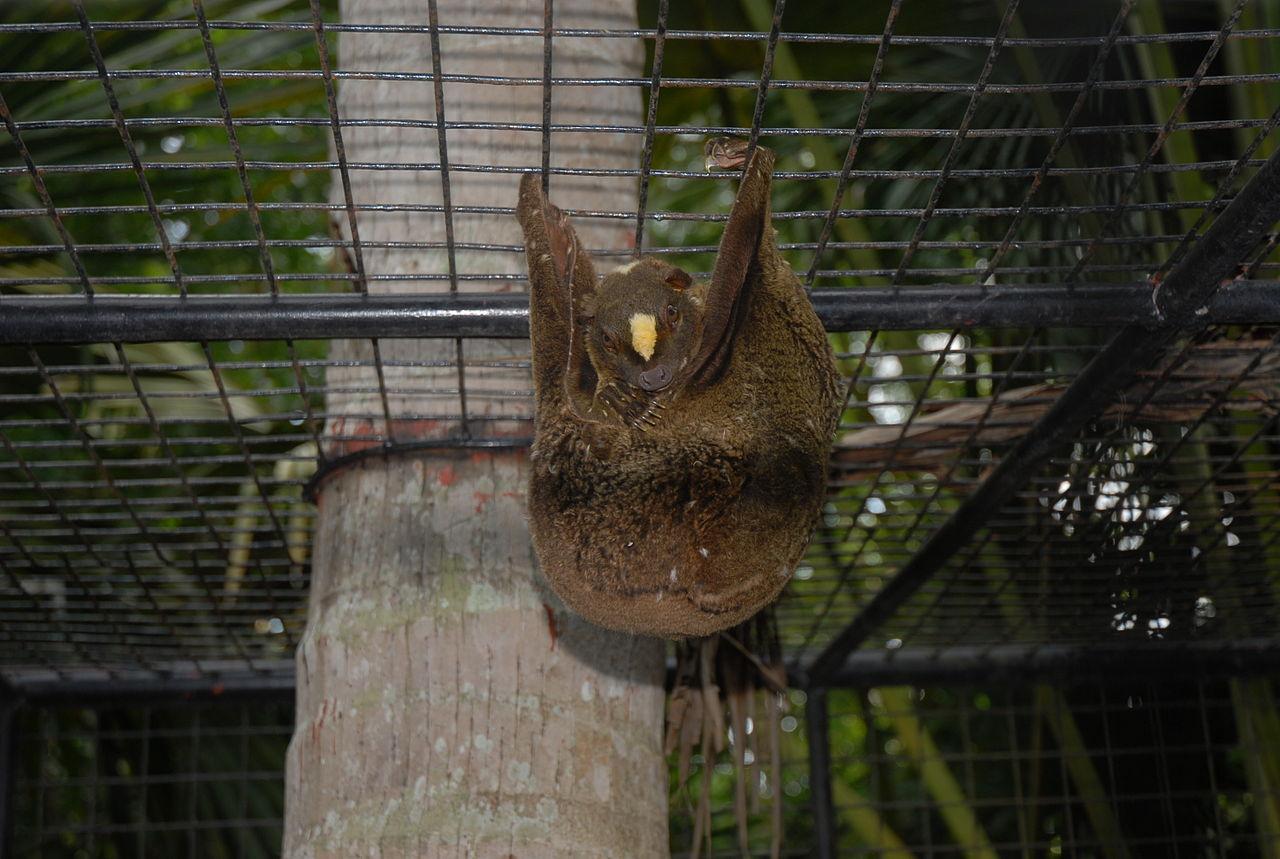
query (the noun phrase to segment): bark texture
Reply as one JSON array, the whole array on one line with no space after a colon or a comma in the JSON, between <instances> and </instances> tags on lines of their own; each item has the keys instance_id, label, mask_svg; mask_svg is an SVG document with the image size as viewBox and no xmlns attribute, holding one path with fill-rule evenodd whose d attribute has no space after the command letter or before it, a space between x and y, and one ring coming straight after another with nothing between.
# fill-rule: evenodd
<instances>
[{"instance_id":1,"label":"bark texture","mask_svg":"<svg viewBox=\"0 0 1280 859\"><path fill-rule=\"evenodd\" d=\"M532 583L534 562L524 519L525 456L460 453L350 470L329 483L321 500L308 626L299 654L298 719L288 761L285 855L292 857L512 856L661 856L667 851L666 770L660 747L662 647L656 640L610 634L562 611Z\"/></svg>"},{"instance_id":2,"label":"bark texture","mask_svg":"<svg viewBox=\"0 0 1280 859\"><path fill-rule=\"evenodd\" d=\"M525 516L527 461L524 452L445 451L436 455L368 460L325 481L319 498L308 624L298 651L298 719L287 762L285 855L289 857L516 856L666 856L667 852L666 767L661 751L663 643L605 632L568 614L538 581ZM386 426L369 341L335 344L334 354L363 363L330 371L327 436L340 439L329 455L379 443L385 432L399 442L457 434L462 428L454 341L381 341L392 423ZM359 212L366 273L405 279L370 279L370 292L448 291L448 265L446 252L372 247L380 242L445 241L444 219L436 212ZM469 431L474 435L531 434L527 343L471 340L464 345ZM539 168L541 133L478 129L449 131L450 186L453 207L514 207L518 176L463 170L467 164ZM443 73L542 77L542 38L457 34L440 37ZM444 107L447 121L542 123L541 87L448 82ZM458 213L454 239L491 247L456 252L459 274L524 274L521 238L513 216ZM338 89L343 119L433 119L435 110L432 82L345 80ZM347 70L431 72L431 44L426 33L343 33L337 41L338 67ZM641 76L642 47L633 40L556 38L556 77ZM360 127L342 130L350 162L438 163L436 129ZM553 121L634 125L641 119L639 93L612 87L557 87ZM440 206L442 180L438 170L350 171L354 202ZM635 168L639 136L566 133L553 136L553 165ZM634 207L635 181L551 177L551 194L564 208L623 211ZM487 5L440 0L439 24L542 27L542 0ZM632 0L557 0L556 27L635 27ZM343 0L343 21L350 24L427 24L427 0ZM591 248L626 252L631 222L580 218L578 232ZM523 288L522 283L462 278L460 292ZM345 215L334 222L350 238Z\"/></svg>"}]
</instances>

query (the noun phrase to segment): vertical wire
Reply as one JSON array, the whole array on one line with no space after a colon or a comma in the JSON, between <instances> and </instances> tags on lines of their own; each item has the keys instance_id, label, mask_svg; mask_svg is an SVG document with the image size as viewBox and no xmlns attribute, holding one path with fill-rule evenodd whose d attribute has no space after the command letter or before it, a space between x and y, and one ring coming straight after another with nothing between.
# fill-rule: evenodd
<instances>
[{"instance_id":1,"label":"vertical wire","mask_svg":"<svg viewBox=\"0 0 1280 859\"><path fill-rule=\"evenodd\" d=\"M224 128L236 165L236 170L245 199L246 211L256 239L261 266L266 277L270 293L273 297L279 295L279 288L270 251L262 224L259 210L248 175L247 168L232 116L220 66L212 39L202 0L192 0L204 48L217 101L222 115Z\"/></svg>"},{"instance_id":2,"label":"vertical wire","mask_svg":"<svg viewBox=\"0 0 1280 859\"><path fill-rule=\"evenodd\" d=\"M30 359L53 397L57 408L68 426L80 438L80 446L103 480L103 484L120 503L125 513L147 542L159 563L177 569L180 565L162 547L160 540L143 521L127 493L119 487L106 464L96 450L94 439L75 417L60 388L34 348L29 350ZM248 661L248 655L233 628L225 624L220 604L204 575L197 575L197 580L242 658ZM93 548L78 525L59 511L60 516L104 570L111 567ZM0 439L17 459L22 459L4 434L0 434ZM144 577L138 574L136 579L145 592L149 590ZM193 551L192 559L198 569L199 563L198 553ZM153 607L159 610L156 598L152 596ZM46 494L52 502L54 496L45 489ZM74 574L74 569L69 567L68 572ZM100 610L95 601L95 610Z\"/></svg>"},{"instance_id":3,"label":"vertical wire","mask_svg":"<svg viewBox=\"0 0 1280 859\"><path fill-rule=\"evenodd\" d=\"M1064 819L1063 834L1065 855L1076 856L1075 844L1076 832L1071 791L1072 782L1066 763L1066 752L1059 741L1055 740L1055 750L1058 761ZM1052 688L1051 692L1054 723L1057 729L1054 733L1055 738L1060 735L1066 718L1071 715L1067 697L1067 689L1059 686Z\"/></svg>"},{"instance_id":4,"label":"vertical wire","mask_svg":"<svg viewBox=\"0 0 1280 859\"><path fill-rule=\"evenodd\" d=\"M2 93L0 93L0 117L15 145L33 184L34 188L63 244L65 250L80 281L82 294L91 298L95 292L76 245L49 193L43 177L23 139Z\"/></svg>"},{"instance_id":5,"label":"vertical wire","mask_svg":"<svg viewBox=\"0 0 1280 859\"><path fill-rule=\"evenodd\" d=\"M1216 771L1214 745L1208 719L1208 706L1206 700L1203 680L1196 680L1197 708L1204 741L1205 756L1208 773L1209 789L1214 816L1214 827L1218 859L1225 859L1224 836L1226 831L1218 798L1220 794Z\"/></svg>"},{"instance_id":6,"label":"vertical wire","mask_svg":"<svg viewBox=\"0 0 1280 859\"><path fill-rule=\"evenodd\" d=\"M442 200L446 237L446 246L450 293L456 296L458 292L458 282L447 141L447 133L440 47L437 0L428 0L429 24L432 55L432 76L442 192ZM455 337L455 348L462 438L469 438L471 434L469 429L463 339Z\"/></svg>"},{"instance_id":7,"label":"vertical wire","mask_svg":"<svg viewBox=\"0 0 1280 859\"><path fill-rule=\"evenodd\" d=\"M833 232L855 160L865 133L873 100L877 92L896 22L903 0L893 0L887 16L853 132L833 197L831 206L823 223L804 282L806 290L812 289L820 259Z\"/></svg>"},{"instance_id":8,"label":"vertical wire","mask_svg":"<svg viewBox=\"0 0 1280 859\"><path fill-rule=\"evenodd\" d=\"M174 283L181 297L186 298L188 293L178 261L157 207L153 191L144 171L136 146L130 133L91 23L85 11L82 0L74 0L73 4L108 102L116 129L127 152L163 252L174 278ZM129 361L122 343L114 343L117 356L129 377L139 401L147 416L153 432L187 493L189 499L214 541L220 554L226 555L226 546L208 518L200 498L191 486L157 420L148 398ZM266 275L273 295L279 294L266 243L266 238L256 211L243 157L235 132L216 60L210 52L211 72L215 75L224 121L257 235ZM286 341L291 363L301 385L301 373L292 341ZM272 590L268 584L267 591L273 613L279 615ZM266 574L256 556L253 564L266 583ZM304 387L302 394L309 413L310 408ZM205 50L212 52L212 44L208 42ZM294 637L288 633L291 646ZM283 549L288 552L287 542Z\"/></svg>"},{"instance_id":9,"label":"vertical wire","mask_svg":"<svg viewBox=\"0 0 1280 859\"><path fill-rule=\"evenodd\" d=\"M1099 235L1095 236L1082 252L1066 278L1068 283L1073 283L1077 280L1098 246L1101 239L1111 233L1119 222L1121 215L1128 211L1128 203L1174 129L1175 124L1198 89L1210 66L1233 29L1249 0L1237 0L1232 12L1210 45L1193 75L1133 174L1127 186L1103 223Z\"/></svg>"},{"instance_id":10,"label":"vertical wire","mask_svg":"<svg viewBox=\"0 0 1280 859\"><path fill-rule=\"evenodd\" d=\"M1119 804L1117 796L1118 784L1115 767L1115 754L1111 736L1110 724L1112 712L1108 698L1107 686L1100 684L1099 690L1101 699L1101 704L1099 712L1102 729L1104 758L1106 762L1108 776L1107 795L1113 817L1117 822L1121 819Z\"/></svg>"},{"instance_id":11,"label":"vertical wire","mask_svg":"<svg viewBox=\"0 0 1280 859\"><path fill-rule=\"evenodd\" d=\"M775 0L774 8L759 80L757 87L756 98L745 159L747 164L758 143L766 104L771 83L773 65L781 29L781 23L785 8L785 0Z\"/></svg>"},{"instance_id":12,"label":"vertical wire","mask_svg":"<svg viewBox=\"0 0 1280 859\"><path fill-rule=\"evenodd\" d=\"M85 11L82 0L72 0L76 12L108 103L117 132L126 151L145 200L146 206L163 252L173 277L175 286L180 296L186 297L187 289L173 248L162 221L150 183L146 177L140 157L129 130L91 23Z\"/></svg>"},{"instance_id":13,"label":"vertical wire","mask_svg":"<svg viewBox=\"0 0 1280 859\"><path fill-rule=\"evenodd\" d=\"M323 19L318 0L310 0L311 17L326 98L328 117L337 160L348 227L351 237L351 262L355 269L355 289L361 295L368 295L367 272L364 260L348 163L337 101L336 89ZM384 363L378 338L369 338L385 427L384 447L394 443L394 428L385 379ZM326 458L321 444L317 443L321 464Z\"/></svg>"},{"instance_id":14,"label":"vertical wire","mask_svg":"<svg viewBox=\"0 0 1280 859\"><path fill-rule=\"evenodd\" d=\"M1165 830L1169 835L1169 845L1173 859L1179 859L1180 855L1177 819L1170 798L1173 788L1169 770L1169 750L1165 735L1161 698L1157 686L1153 684L1149 688L1152 704L1147 708L1155 743L1155 773L1159 783L1160 803L1165 818Z\"/></svg>"},{"instance_id":15,"label":"vertical wire","mask_svg":"<svg viewBox=\"0 0 1280 859\"><path fill-rule=\"evenodd\" d=\"M115 346L117 359L127 376L143 410L153 434L192 504L200 521L213 540L221 557L228 557L228 550L220 534L213 524L201 498L189 481L167 436L163 431L157 415L125 350L118 342ZM276 601L273 587L260 558L250 552L252 565L261 578L268 598L268 606L274 616L284 616ZM292 633L286 626L286 637L290 647L297 645ZM289 555L288 545L283 550Z\"/></svg>"},{"instance_id":16,"label":"vertical wire","mask_svg":"<svg viewBox=\"0 0 1280 859\"><path fill-rule=\"evenodd\" d=\"M943 171L936 182L931 199L935 206L955 155L973 117L1003 42L1003 36L1010 24L1020 0L1009 0L1003 17L967 106L964 116L948 153ZM815 614L805 641L812 641L824 617L830 610L848 578L857 559L870 538L868 534L851 561L842 567L837 585L828 592L821 610ZM856 365L847 382L841 404L841 415L847 409L854 390L868 362L879 332L870 331ZM923 397L917 397L885 459L890 460L897 454L923 404ZM866 503L884 479L886 470L882 469L876 476L872 486L863 496L841 543L849 539L859 516L864 512ZM959 332L953 331L933 367L923 390L927 391L942 368L947 353ZM916 231L913 244L918 243L924 227L930 217L931 211L927 206ZM913 246L909 246L899 270L900 273ZM894 285L899 282L895 274ZM807 643L800 654L807 650Z\"/></svg>"},{"instance_id":17,"label":"vertical wire","mask_svg":"<svg viewBox=\"0 0 1280 859\"><path fill-rule=\"evenodd\" d=\"M1008 735L1009 761L1013 785L1014 813L1016 820L1019 841L1023 847L1022 859L1028 859L1030 846L1033 835L1027 825L1027 817L1025 813L1028 806L1026 789L1023 784L1022 762L1020 753L1022 748L1018 731L1016 702L1013 694L1006 693L1002 690L1001 695L1008 694L1008 704L1005 710L1005 719Z\"/></svg>"},{"instance_id":18,"label":"vertical wire","mask_svg":"<svg viewBox=\"0 0 1280 859\"><path fill-rule=\"evenodd\" d=\"M1010 249L1033 200L1075 125L1075 123L1105 71L1108 59L1123 26L1137 0L1124 0L1091 66L1085 81L1050 145L1049 150L1024 194L1023 198L998 247L977 278L978 284L985 284L994 274Z\"/></svg>"},{"instance_id":19,"label":"vertical wire","mask_svg":"<svg viewBox=\"0 0 1280 859\"><path fill-rule=\"evenodd\" d=\"M200 344L209 366L219 397L226 418L238 445L239 452L247 474L252 481L262 502L281 549L288 558L288 541L285 530L278 518L274 504L262 482L251 453L248 448L239 420L235 415L220 368L213 355L209 345L206 340Z\"/></svg>"},{"instance_id":20,"label":"vertical wire","mask_svg":"<svg viewBox=\"0 0 1280 859\"><path fill-rule=\"evenodd\" d=\"M901 260L892 278L892 284L896 286L900 284L907 271L927 227L931 220L977 112L978 106L986 90L997 58L1002 48L1009 28L1017 11L1020 0L1009 0L963 116L941 165L940 171L928 200Z\"/></svg>"},{"instance_id":21,"label":"vertical wire","mask_svg":"<svg viewBox=\"0 0 1280 859\"><path fill-rule=\"evenodd\" d=\"M542 32L543 40L542 124L541 153L542 188L544 196L550 196L551 146L552 88L553 54L553 19L554 15L553 0L544 0Z\"/></svg>"},{"instance_id":22,"label":"vertical wire","mask_svg":"<svg viewBox=\"0 0 1280 859\"><path fill-rule=\"evenodd\" d=\"M655 34L654 52L641 158L640 176L633 254L637 258L643 253L646 214L657 113L662 81L662 70L664 58L669 0L659 0Z\"/></svg>"},{"instance_id":23,"label":"vertical wire","mask_svg":"<svg viewBox=\"0 0 1280 859\"><path fill-rule=\"evenodd\" d=\"M90 738L87 745L92 751L89 765L90 777L87 819L85 830L87 851L89 856L95 855L95 844L97 832L97 805L101 770L104 763L100 725L102 715L101 710L93 710L91 714Z\"/></svg>"},{"instance_id":24,"label":"vertical wire","mask_svg":"<svg viewBox=\"0 0 1280 859\"><path fill-rule=\"evenodd\" d=\"M148 705L143 707L142 749L141 753L140 804L140 816L137 846L137 859L144 859L148 855L146 849L146 841L148 833L148 792L151 780L150 761L152 707Z\"/></svg>"},{"instance_id":25,"label":"vertical wire","mask_svg":"<svg viewBox=\"0 0 1280 859\"><path fill-rule=\"evenodd\" d=\"M232 117L220 67L202 0L192 0L217 99L222 115L224 127L236 164L236 169L246 201L246 209L256 237L261 264L267 279L270 293L273 298L280 294L273 263L247 171L247 167ZM201 341L200 345L218 390L229 425L236 439L248 475L255 485L280 544L281 551L289 558L288 539L276 513L275 506L262 484L241 428L229 401L221 373L208 341ZM297 365L292 341L287 341L291 360Z\"/></svg>"}]
</instances>

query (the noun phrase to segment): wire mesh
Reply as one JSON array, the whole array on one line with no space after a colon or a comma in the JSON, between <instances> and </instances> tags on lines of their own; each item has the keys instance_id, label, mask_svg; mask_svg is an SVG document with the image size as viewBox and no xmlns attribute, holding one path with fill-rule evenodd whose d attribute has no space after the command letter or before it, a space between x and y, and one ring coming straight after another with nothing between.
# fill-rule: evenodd
<instances>
[{"instance_id":1,"label":"wire mesh","mask_svg":"<svg viewBox=\"0 0 1280 859\"><path fill-rule=\"evenodd\" d=\"M292 703L259 699L251 704L169 704L29 707L20 711L16 729L21 739L13 776L13 830L6 855L22 857L89 855L94 856L194 856L272 857L280 855L284 796L283 761L292 726Z\"/></svg>"},{"instance_id":2,"label":"wire mesh","mask_svg":"<svg viewBox=\"0 0 1280 859\"><path fill-rule=\"evenodd\" d=\"M1246 763L1256 748L1248 719L1234 704L1262 689L1262 707L1272 694L1264 681L1152 684L1140 682L1068 687L1032 686L1009 690L889 687L832 695L832 775L841 851L867 855L966 855L978 850L993 855L1190 855L1251 856L1267 852L1277 835L1255 810L1274 800Z\"/></svg>"},{"instance_id":3,"label":"wire mesh","mask_svg":"<svg viewBox=\"0 0 1280 859\"><path fill-rule=\"evenodd\" d=\"M1254 764L1266 756L1266 727L1274 717L1274 690L1269 679L1151 682L1113 678L1104 684L879 687L829 692L833 843L840 855L1014 855L1257 856L1280 838L1268 816L1278 799ZM288 699L259 698L252 701L185 703L42 704L19 711L11 856L90 855L267 857L279 855L284 756L293 723ZM783 855L812 855L815 834L810 806L814 778L806 763L805 694L794 690L781 723L781 780L772 785L766 760L747 756L745 769L759 793L759 806L748 815L750 855L769 856L769 804L781 800L786 824ZM732 767L729 753L714 760L694 759L690 787L672 782L672 855L689 855L693 823L684 803L698 799L703 767L711 767L711 841L703 856L738 856Z\"/></svg>"},{"instance_id":4,"label":"wire mesh","mask_svg":"<svg viewBox=\"0 0 1280 859\"><path fill-rule=\"evenodd\" d=\"M552 191L579 182L640 189L638 205L571 212L580 225L624 229L619 242L592 248L601 261L629 258L635 246L707 274L731 193L730 178L700 169L702 138L734 133L778 150L774 215L783 250L808 287L896 289L916 315L908 330L843 331L833 335L847 395L824 518L778 616L789 658L804 665L864 608L1102 347L1102 332L1065 326L956 329L929 292L1016 289L1029 308L1111 287L1146 296L1276 148L1280 76L1264 59L1280 51L1280 21L1241 2L1153 13L1126 2L1092 5L1066 22L1038 3L984 7L883 1L835 21L812 10L753 4L746 20L700 21L662 1L642 8L641 29L604 18L589 28L542 21L461 27L430 7L421 20L342 21L334 4L313 0L256 6L251 18L231 2L175 4L143 21L122 5L15 6L0 17L1 176L10 189L0 210L0 303L39 294L150 299L386 293L492 294L526 289L511 206L474 203L463 186L476 178L514 188L517 175L542 163ZM276 671L302 629L312 511L302 491L314 474L355 453L430 444L519 444L531 435L527 348L457 338L426 352L373 335L360 341L211 339L160 343L8 344L0 348L0 670L15 679L77 672ZM1270 319L1200 333L1138 380L914 597L864 641L862 654L1018 644L1271 639L1275 580L1276 345ZM647 64L638 76L576 76L557 71L551 50L592 40L647 48ZM600 124L554 110L554 92L594 87L619 100L645 95L648 110ZM501 40L529 57L530 74L478 74L455 61L450 47L475 36ZM450 107L465 87L536 92L527 114L479 121ZM569 164L561 154L584 135L605 136L640 157L623 169ZM361 63L360 45L391 34L413 38L422 50L404 68ZM500 164L471 163L457 143L476 135L508 135L518 154ZM1243 262L1241 285L1276 289L1274 242ZM344 87L376 83L392 108L343 98ZM431 159L397 157L396 139L432 139ZM404 236L404 223L441 223L441 230Z\"/></svg>"}]
</instances>

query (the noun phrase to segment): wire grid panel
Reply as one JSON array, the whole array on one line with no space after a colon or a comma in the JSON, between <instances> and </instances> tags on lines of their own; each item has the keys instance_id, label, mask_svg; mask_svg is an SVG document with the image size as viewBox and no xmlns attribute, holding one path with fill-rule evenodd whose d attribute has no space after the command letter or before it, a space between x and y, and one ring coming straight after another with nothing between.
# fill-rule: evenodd
<instances>
[{"instance_id":1,"label":"wire grid panel","mask_svg":"<svg viewBox=\"0 0 1280 859\"><path fill-rule=\"evenodd\" d=\"M999 648L1007 645L1104 646L1169 641L1208 645L1239 639L1273 639L1276 604L1276 398L1280 354L1269 332L1208 330L1141 376L1069 446L1050 458L1030 485L990 515L986 525L864 642L861 659L878 650L889 660L912 648ZM954 509L966 486L980 480L1061 391L1061 383L1031 379L1032 384L1011 386L999 397L962 398L929 408L886 462L885 427L851 431L836 454L836 468L848 477L828 508L828 528L816 539L810 586L827 614L811 618L812 601L779 609L811 616L797 650L850 622L880 589L882 580L927 538L931 523ZM894 484L864 478L882 467L892 469ZM1054 361L1074 351L1050 347ZM930 505L922 513L917 499L923 495Z\"/></svg>"},{"instance_id":2,"label":"wire grid panel","mask_svg":"<svg viewBox=\"0 0 1280 859\"><path fill-rule=\"evenodd\" d=\"M1270 751L1263 738L1274 720L1274 689L1267 679L1154 684L1114 680L1103 685L992 687L886 687L830 692L829 736L835 848L843 855L1016 855L1258 856L1279 837L1266 815L1280 798L1258 763ZM29 707L18 714L19 753L15 761L14 824L8 855L28 857L83 850L93 855L265 857L279 855L285 752L292 726L292 704L284 700L263 699L239 703ZM784 856L810 856L816 838L810 807L814 773L807 767L803 692L792 691L789 711L781 720L781 782L771 785L767 761L747 757L746 774L759 788L760 805L748 804L750 855L769 856L771 804L781 790ZM693 822L684 805L700 795L704 767L711 766L711 849L701 856L740 856L733 805L733 769L729 751L715 761L693 760L690 788L672 783L672 855L690 855Z\"/></svg>"},{"instance_id":3,"label":"wire grid panel","mask_svg":"<svg viewBox=\"0 0 1280 859\"><path fill-rule=\"evenodd\" d=\"M811 287L1124 287L1144 292L1172 266L1275 146L1278 22L1242 2L1160 15L1125 1L1058 18L1036 5L993 8L896 0L830 16L818 6L787 10L784 30L768 19L694 21L687 11L644 7L641 30L605 17L586 27L500 22L484 30L435 19L342 20L328 3L177 3L142 21L126 5L9 12L0 33L13 58L0 72L6 119L0 170L15 190L1 214L0 291L152 296L523 290L522 251L510 210L517 174L542 161L556 196L594 187L608 203L572 212L598 259L627 258L635 245L706 275L731 195L730 178L702 172L701 140L724 132L758 139L779 151L774 220L796 272ZM260 667L288 655L300 629L311 515L299 492L314 470L347 453L431 435L450 443L515 443L531 433L526 347L444 341L239 342L5 348L0 458L4 491L1 659L9 669L138 668ZM1101 335L1077 330L948 330L922 305L916 330L842 333L835 338L849 398L835 453L830 506L781 615L784 640L795 659L817 652L903 564L1103 342ZM1031 527L1064 571L1127 565L1125 534L1072 541L1084 509L1130 511L1134 499L1102 474L1126 444L1165 455L1158 435L1198 422L1247 434L1221 442L1250 464L1265 461L1265 438L1245 441L1274 398L1256 387L1252 412L1203 365L1154 408L1189 408L1182 421L1099 423L1078 454L1106 465L1055 464L1019 503L1036 516L1002 515L958 564L994 592L914 609L883 641L1025 641L1061 631L1030 610L1009 630L984 620L1051 594L1000 585L998 547ZM548 44L569 52L590 38L647 53L631 76L601 76L548 62ZM648 96L648 109L603 124L555 110L555 94L588 87L606 103ZM516 76L480 74L450 47L478 36L501 40L529 67ZM1137 496L1145 522L1199 486L1189 471L1160 475ZM1111 608L1113 588L1103 574L1074 578L1067 614ZM467 136L506 134L524 156L494 165L465 160ZM1267 334L1231 329L1193 354L1237 351L1237 363L1269 349ZM586 136L623 149L636 166L619 171L568 157ZM520 91L520 110L481 122L464 111L479 94ZM396 32L418 46L388 68L372 64L379 40ZM1263 253L1245 279L1270 284L1277 266ZM396 141L427 140L430 157L405 158ZM1201 443L1180 445L1172 461L1215 456ZM1131 613L1136 628L1162 616L1146 606ZM357 97L361 82L383 88L383 99ZM1270 358L1246 373L1265 386ZM1030 575L1007 559L1005 581Z\"/></svg>"},{"instance_id":4,"label":"wire grid panel","mask_svg":"<svg viewBox=\"0 0 1280 859\"><path fill-rule=\"evenodd\" d=\"M231 856L254 859L280 856L284 807L284 760L293 725L291 701L257 700L251 703L117 705L101 707L30 707L18 712L17 729L21 738L12 780L13 825L6 855L18 857L72 856Z\"/></svg>"},{"instance_id":5,"label":"wire grid panel","mask_svg":"<svg viewBox=\"0 0 1280 859\"><path fill-rule=\"evenodd\" d=\"M43 670L136 668L167 672L208 670L212 662L231 660L224 668L270 668L274 661L290 658L302 625L313 507L301 499L301 488L314 469L326 363L323 359L271 360L278 344L188 344L108 345L76 350L76 364L60 364L58 354L29 350L25 364L4 367L8 401L0 429L4 548L2 596L7 662ZM304 355L316 344L295 344ZM80 363L96 354L100 364Z\"/></svg>"},{"instance_id":6,"label":"wire grid panel","mask_svg":"<svg viewBox=\"0 0 1280 859\"><path fill-rule=\"evenodd\" d=\"M1075 857L1212 855L1228 857L1265 855L1279 837L1269 815L1276 799L1274 785L1255 764L1270 751L1254 731L1274 707L1274 692L1266 679L1223 682L1123 683L1058 687L1043 685L1001 689L888 687L831 694L832 781L838 854L875 856L1038 855Z\"/></svg>"},{"instance_id":7,"label":"wire grid panel","mask_svg":"<svg viewBox=\"0 0 1280 859\"><path fill-rule=\"evenodd\" d=\"M989 526L882 630L897 645L1053 642L1060 645L1159 639L1185 642L1274 637L1278 568L1275 553L1277 430L1275 407L1280 356L1267 340L1232 340L1211 334L1168 363L1162 385L1134 389L1133 417L1100 422L1062 456L1052 459L1032 486L994 516Z\"/></svg>"}]
</instances>

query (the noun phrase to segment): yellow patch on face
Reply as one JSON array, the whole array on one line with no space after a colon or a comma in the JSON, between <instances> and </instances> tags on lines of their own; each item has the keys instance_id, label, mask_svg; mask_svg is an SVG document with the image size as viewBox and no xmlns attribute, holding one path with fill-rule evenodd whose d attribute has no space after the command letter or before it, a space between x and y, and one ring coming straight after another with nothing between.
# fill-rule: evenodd
<instances>
[{"instance_id":1,"label":"yellow patch on face","mask_svg":"<svg viewBox=\"0 0 1280 859\"><path fill-rule=\"evenodd\" d=\"M629 321L632 349L646 361L652 357L657 342L656 320L654 314L636 313L631 316Z\"/></svg>"}]
</instances>

